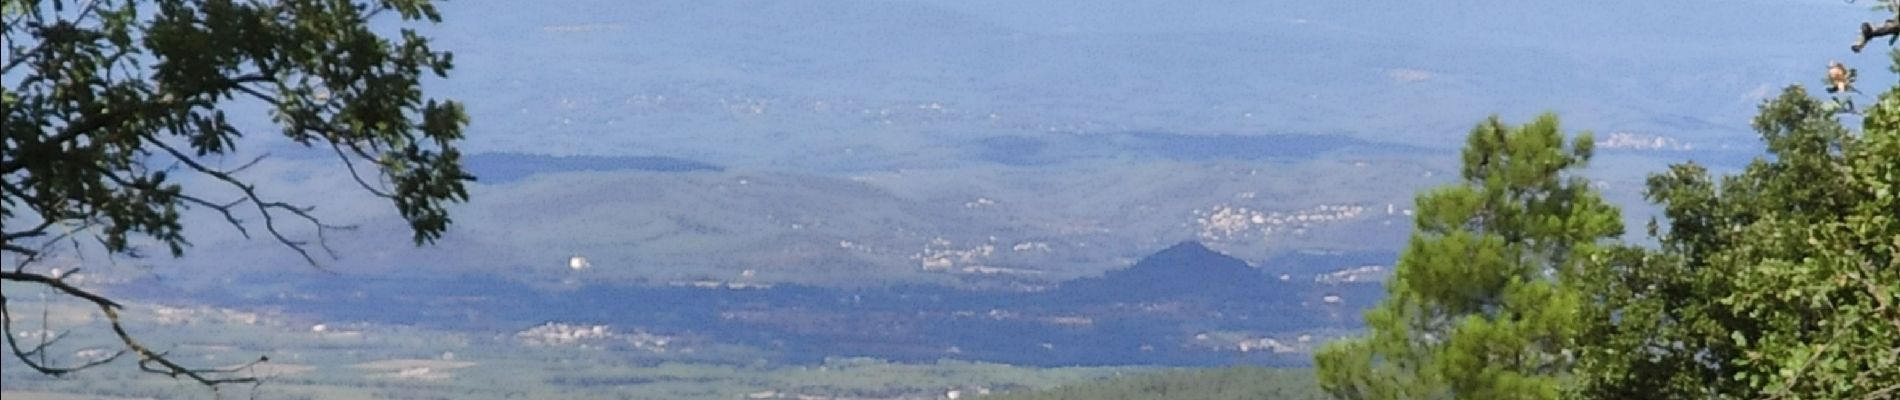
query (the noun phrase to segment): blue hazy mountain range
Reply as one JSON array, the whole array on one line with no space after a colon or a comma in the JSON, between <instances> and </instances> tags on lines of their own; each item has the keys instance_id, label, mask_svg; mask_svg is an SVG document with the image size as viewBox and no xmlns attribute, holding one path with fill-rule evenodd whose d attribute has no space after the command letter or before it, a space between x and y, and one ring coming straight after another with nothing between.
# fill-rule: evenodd
<instances>
[{"instance_id":1,"label":"blue hazy mountain range","mask_svg":"<svg viewBox=\"0 0 1900 400\"><path fill-rule=\"evenodd\" d=\"M1864 68L1884 66L1885 55L1847 53L1852 29L1827 30L1873 16L1862 6L1833 1L1404 2L1400 3L1262 1L756 1L630 2L601 0L546 3L454 2L444 6L449 23L434 30L440 46L457 52L455 76L431 88L469 101L473 118L471 150L559 154L676 156L725 166L840 170L939 167L968 156L960 147L989 138L1157 131L1196 135L1307 134L1452 149L1472 122L1494 112L1518 120L1543 111L1558 111L1575 128L1665 136L1706 149L1753 145L1746 124L1757 102L1789 83L1816 84L1830 58Z\"/></svg>"},{"instance_id":2,"label":"blue hazy mountain range","mask_svg":"<svg viewBox=\"0 0 1900 400\"><path fill-rule=\"evenodd\" d=\"M860 353L902 359L958 357L1037 364L1212 363L1220 349L1150 353L1204 334L1214 343L1342 334L1356 326L1358 308L1377 299L1378 284L1315 287L1318 278L1360 266L1387 265L1411 233L1414 192L1458 179L1457 150L1470 126L1492 113L1517 123L1546 110L1562 115L1566 131L1595 131L1601 145L1587 177L1621 208L1633 237L1651 213L1640 198L1646 173L1688 158L1730 169L1760 153L1747 124L1758 103L1788 84L1817 84L1830 58L1870 71L1887 63L1886 55L1848 53L1854 23L1877 16L1859 5L1833 1L1374 2L1110 1L641 1L579 0L555 2L452 1L442 5L446 23L423 31L457 56L451 79L428 82L428 92L466 102L472 119L464 149L470 170L481 177L440 243L418 249L386 200L364 194L335 161L272 143L250 148L274 154L243 173L273 198L309 203L328 223L357 227L324 235L335 254L318 274L272 240L247 240L215 214L192 213L187 234L197 246L187 258L146 260L157 268L88 267L88 272L157 279L206 299L367 321L513 330L550 320L678 328L749 346L799 345L788 359ZM837 329L853 326L923 326L957 320L957 313L1040 307L1035 317L908 335L900 344ZM1046 335L1045 344L957 345L961 334ZM1177 270L1142 269L1140 260L1174 253L1219 260ZM431 303L474 293L491 305L432 314ZM1198 296L1220 307L1145 309L1175 293ZM369 309L353 293L401 293L404 306ZM1134 304L1141 310L1085 307L1078 298ZM700 289L734 285L777 285L759 292ZM1338 307L1306 305L1330 293L1345 296ZM1153 311L1163 316L1120 321L1105 315ZM850 322L821 328L795 322L798 317ZM1868 74L1861 87L1889 86L1887 74ZM951 314L904 318L906 307ZM294 239L315 239L309 229L285 228ZM862 297L886 306L858 309Z\"/></svg>"},{"instance_id":3,"label":"blue hazy mountain range","mask_svg":"<svg viewBox=\"0 0 1900 400\"><path fill-rule=\"evenodd\" d=\"M722 171L723 167L690 160L660 156L556 156L514 153L481 153L466 157L462 160L466 169L478 178L480 183L491 184L508 183L538 174L583 171L642 171L665 172Z\"/></svg>"},{"instance_id":4,"label":"blue hazy mountain range","mask_svg":"<svg viewBox=\"0 0 1900 400\"><path fill-rule=\"evenodd\" d=\"M1194 239L1253 263L1297 251L1392 250L1408 235L1411 192L1455 179L1455 150L1468 126L1493 112L1515 121L1545 110L1560 112L1568 130L1595 130L1602 141L1623 133L1636 147L1603 146L1591 174L1633 227L1648 219L1640 194L1645 173L1688 158L1731 167L1758 153L1745 123L1757 102L1787 84L1814 81L1829 58L1868 68L1882 55L1846 53L1848 33L1826 30L1870 17L1864 6L1822 1L1324 3L1200 1L1034 2L868 1L583 1L550 3L452 2L443 5L448 22L425 31L458 57L453 78L429 83L431 92L467 101L473 120L466 145L472 171L485 176L442 244L428 249L390 248L405 236L384 201L356 192L347 176L309 172L339 165L286 151L246 173L286 199L310 199L331 222L365 228L330 237L344 256L329 263L340 270L439 269L535 278L573 256L590 257L611 280L727 278L749 270L778 282L861 285L887 281L957 284L999 273L1037 286L1096 274L1177 241ZM206 268L282 267L287 250L222 229L220 217L194 214L193 241L216 252L176 263Z\"/></svg>"}]
</instances>

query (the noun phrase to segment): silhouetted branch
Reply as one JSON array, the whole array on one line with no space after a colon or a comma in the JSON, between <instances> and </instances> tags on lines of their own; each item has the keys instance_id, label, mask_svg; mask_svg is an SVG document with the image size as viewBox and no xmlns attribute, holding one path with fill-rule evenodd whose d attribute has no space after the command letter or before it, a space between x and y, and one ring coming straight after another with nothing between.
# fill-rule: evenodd
<instances>
[{"instance_id":1,"label":"silhouetted branch","mask_svg":"<svg viewBox=\"0 0 1900 400\"><path fill-rule=\"evenodd\" d=\"M262 216L266 230L279 242L294 250L312 266L321 266L305 247L308 243L301 241L292 240L283 234L276 225L276 217L271 210L285 211L305 220L315 227L319 245L333 258L337 257L336 252L328 246L325 233L325 229L340 229L347 230L353 227L326 224L309 213L314 207L299 207L284 202L266 201L257 194L255 186L237 179L227 171L218 170L204 165L185 153L149 134L144 134L149 143L169 154L192 170L226 183L242 192L246 200L254 205Z\"/></svg>"},{"instance_id":2,"label":"silhouetted branch","mask_svg":"<svg viewBox=\"0 0 1900 400\"><path fill-rule=\"evenodd\" d=\"M326 126L303 123L295 123L293 128L302 131L313 132L327 140L340 160L344 163L352 178L364 189L381 198L395 198L386 190L377 188L362 177L349 155L343 151L342 146L347 143L354 153L372 162L375 158L369 155L354 143L348 143L340 139L342 136L335 133L336 129ZM236 89L264 102L280 108L284 105L282 101L276 96L258 89L242 85L235 85ZM249 82L253 81L268 82L277 82L273 79L265 78L251 78L241 77L233 79L233 82Z\"/></svg>"},{"instance_id":3,"label":"silhouetted branch","mask_svg":"<svg viewBox=\"0 0 1900 400\"><path fill-rule=\"evenodd\" d=\"M9 244L13 243L18 239L34 237L44 235L45 229L49 227L54 223L54 219L49 219L44 220L40 223L33 227L22 231L0 234L0 241Z\"/></svg>"},{"instance_id":4,"label":"silhouetted branch","mask_svg":"<svg viewBox=\"0 0 1900 400\"><path fill-rule=\"evenodd\" d=\"M1856 53L1861 52L1868 42L1874 39L1882 37L1889 37L1888 42L1890 46L1894 44L1896 40L1900 40L1900 21L1893 19L1888 19L1879 26L1875 26L1869 23L1862 23L1860 26L1860 36L1856 43L1850 47Z\"/></svg>"},{"instance_id":5,"label":"silhouetted branch","mask_svg":"<svg viewBox=\"0 0 1900 400\"><path fill-rule=\"evenodd\" d=\"M174 196L186 203L207 207L217 212L244 237L247 239L251 238L249 231L243 224L241 219L237 219L231 208L243 203L246 199L240 199L225 203L216 203L191 195L177 192ZM159 190L159 188L151 184L134 181L118 176L116 172L100 166L98 170L104 178L123 187L147 191Z\"/></svg>"},{"instance_id":6,"label":"silhouetted branch","mask_svg":"<svg viewBox=\"0 0 1900 400\"><path fill-rule=\"evenodd\" d=\"M105 364L114 361L126 353L122 350L108 357L89 361L76 366L68 367L55 367L44 364L43 352L50 346L65 337L67 333L63 332L51 339L42 340L39 344L30 350L22 350L19 346L18 339L13 330L10 306L6 297L0 295L0 332L5 334L8 347L15 356L31 369L44 374L58 376ZM34 361L34 355L40 355L41 362Z\"/></svg>"},{"instance_id":7,"label":"silhouetted branch","mask_svg":"<svg viewBox=\"0 0 1900 400\"><path fill-rule=\"evenodd\" d=\"M1891 47L1896 40L1900 40L1900 1L1890 0L1885 2L1888 12L1895 14L1894 18L1889 18L1877 27L1869 23L1861 23L1860 28L1860 36L1856 43L1850 47L1856 53L1861 52L1867 43L1873 39L1881 37L1889 37L1888 43Z\"/></svg>"},{"instance_id":8,"label":"silhouetted branch","mask_svg":"<svg viewBox=\"0 0 1900 400\"><path fill-rule=\"evenodd\" d=\"M365 180L361 176L358 172L350 155L344 152L341 146L332 141L331 146L340 160L342 160L351 176L362 188L379 197L386 198L393 198L394 196L383 190L373 187ZM358 154L362 153L359 149Z\"/></svg>"},{"instance_id":9,"label":"silhouetted branch","mask_svg":"<svg viewBox=\"0 0 1900 400\"><path fill-rule=\"evenodd\" d=\"M14 272L23 272L26 266L36 261L44 254L48 252L61 241L71 238L74 233L87 230L94 225L93 221L87 220L82 223L63 232L47 240L37 249L30 249L6 242L3 250L21 255L18 259L14 268Z\"/></svg>"},{"instance_id":10,"label":"silhouetted branch","mask_svg":"<svg viewBox=\"0 0 1900 400\"><path fill-rule=\"evenodd\" d=\"M124 327L118 313L123 305L102 296L68 284L63 279L67 274L55 276L34 273L0 271L0 280L37 284L53 289L65 295L82 299L92 303L106 316L111 329L126 349L104 359L90 361L77 367L53 367L31 361L30 356L42 351L51 342L43 343L31 350L24 350L18 347L18 340L13 332L11 314L5 297L0 295L0 313L9 347L18 358L37 371L51 375L59 375L81 370L113 361L128 351L139 356L139 368L144 371L176 378L184 377L213 388L223 384L258 382L256 377L214 377L219 374L232 374L255 364L268 361L268 356L260 356L257 360L231 368L217 369L200 369L188 368L169 359L166 353L155 352L134 338Z\"/></svg>"},{"instance_id":11,"label":"silhouetted branch","mask_svg":"<svg viewBox=\"0 0 1900 400\"><path fill-rule=\"evenodd\" d=\"M107 308L123 308L120 304L102 296L92 293L71 285L60 279L41 274L27 272L9 271L0 271L0 280L39 284L53 289L67 295L80 298Z\"/></svg>"}]
</instances>

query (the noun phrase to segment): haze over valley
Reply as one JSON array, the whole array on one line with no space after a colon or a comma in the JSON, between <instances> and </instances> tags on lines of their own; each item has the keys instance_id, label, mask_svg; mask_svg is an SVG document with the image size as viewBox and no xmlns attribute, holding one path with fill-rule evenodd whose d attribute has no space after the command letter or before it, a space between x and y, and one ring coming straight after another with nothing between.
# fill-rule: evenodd
<instances>
[{"instance_id":1,"label":"haze over valley","mask_svg":"<svg viewBox=\"0 0 1900 400\"><path fill-rule=\"evenodd\" d=\"M1199 0L1144 1L569 1L537 3L462 0L439 4L446 23L419 30L456 57L452 78L426 81L425 90L467 103L470 120L461 162L477 177L440 242L415 248L408 223L336 166L330 152L267 136L242 144L226 165L269 156L241 173L273 197L309 203L328 224L315 268L269 237L234 230L216 213L189 212L184 216L193 251L185 256L114 260L60 254L47 260L143 307L192 310L184 332L244 332L219 365L250 353L289 361L284 393L323 398L361 379L445 398L501 397L526 380L559 388L536 395L594 397L600 387L638 387L630 398L940 398L948 391L1033 389L1151 368L1247 365L1307 368L1321 343L1360 332L1414 226L1416 192L1458 180L1464 133L1488 114L1519 122L1546 111L1562 113L1565 131L1593 131L1597 155L1587 175L1621 210L1634 241L1655 212L1641 196L1646 174L1685 159L1733 172L1762 152L1748 118L1785 83L1814 81L1838 35L1797 27L1861 17L1866 7L1834 1L1687 1L1372 3ZM8 363L8 389L57 391L73 382L29 377ZM453 384L481 380L487 389L461 394ZM846 370L910 383L881 386ZM1871 74L1860 86L1884 87L1889 74ZM312 240L320 233L297 225L287 235ZM502 366L559 374L510 376ZM273 130L261 113L239 122ZM212 185L211 177L181 177L186 185Z\"/></svg>"}]
</instances>

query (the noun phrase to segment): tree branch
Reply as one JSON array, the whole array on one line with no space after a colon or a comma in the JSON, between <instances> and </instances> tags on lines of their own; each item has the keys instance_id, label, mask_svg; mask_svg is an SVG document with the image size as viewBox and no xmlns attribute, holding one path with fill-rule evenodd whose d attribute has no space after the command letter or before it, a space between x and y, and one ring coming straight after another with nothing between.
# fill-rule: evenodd
<instances>
[{"instance_id":1,"label":"tree branch","mask_svg":"<svg viewBox=\"0 0 1900 400\"><path fill-rule=\"evenodd\" d=\"M373 187L365 180L361 176L358 172L349 154L345 153L340 145L332 141L331 146L340 160L342 160L351 176L362 188L379 197L386 198L394 198L394 196L386 191Z\"/></svg>"},{"instance_id":2,"label":"tree branch","mask_svg":"<svg viewBox=\"0 0 1900 400\"><path fill-rule=\"evenodd\" d=\"M93 226L94 222L86 219L83 223L47 240L37 249L30 249L10 243L6 243L5 250L24 256L19 258L14 268L14 272L24 272L26 266L37 260L40 256L49 251L62 240L68 239L76 232L83 231Z\"/></svg>"},{"instance_id":3,"label":"tree branch","mask_svg":"<svg viewBox=\"0 0 1900 400\"><path fill-rule=\"evenodd\" d=\"M0 280L44 285L67 295L80 298L107 308L122 308L122 305L107 298L70 285L60 279L42 274L13 271L0 271Z\"/></svg>"},{"instance_id":4,"label":"tree branch","mask_svg":"<svg viewBox=\"0 0 1900 400\"><path fill-rule=\"evenodd\" d=\"M345 165L352 178L364 189L376 196L383 198L395 198L388 191L377 188L362 177L351 159L343 150L339 139L340 135L335 135L332 128L305 124L295 124L293 128L303 131L314 131L327 140L338 157ZM277 97L257 89L241 85L236 85L236 90L243 92L257 99L278 107L282 107L282 101ZM234 83L260 82L279 82L272 78L257 76L255 77L241 77L232 79ZM374 160L353 143L349 145L354 149L356 154L361 155L366 159Z\"/></svg>"},{"instance_id":5,"label":"tree branch","mask_svg":"<svg viewBox=\"0 0 1900 400\"><path fill-rule=\"evenodd\" d=\"M6 242L4 243L0 243L0 250L16 253L28 257L36 257L40 252L17 245L10 242Z\"/></svg>"},{"instance_id":6,"label":"tree branch","mask_svg":"<svg viewBox=\"0 0 1900 400\"><path fill-rule=\"evenodd\" d=\"M30 368L47 375L58 376L94 367L114 361L126 353L122 350L115 353L111 356L86 362L76 366L68 367L54 367L42 363L33 361L33 356L41 353L49 346L57 342L64 337L64 332L52 339L43 341L32 349L23 351L19 346L17 337L12 328L12 321L9 304L6 297L0 295L0 331L6 335L6 341L9 348L15 356Z\"/></svg>"},{"instance_id":7,"label":"tree branch","mask_svg":"<svg viewBox=\"0 0 1900 400\"><path fill-rule=\"evenodd\" d=\"M25 230L0 234L0 242L11 244L18 239L34 237L44 235L45 229L49 227L53 224L55 219L50 218L46 218L34 227Z\"/></svg>"},{"instance_id":8,"label":"tree branch","mask_svg":"<svg viewBox=\"0 0 1900 400\"><path fill-rule=\"evenodd\" d=\"M216 211L246 239L252 238L249 231L235 215L230 208L243 203L246 199L241 198L227 203L215 203L195 196L182 193L176 193L172 195L187 203L203 206ZM112 170L102 167L97 167L102 176L122 187L138 189L144 191L154 191L159 189L148 184L140 184L119 176Z\"/></svg>"},{"instance_id":9,"label":"tree branch","mask_svg":"<svg viewBox=\"0 0 1900 400\"><path fill-rule=\"evenodd\" d=\"M5 66L0 68L0 73L10 74L14 69L26 61L49 47L48 43L43 40L32 48L23 53L15 54L9 54L14 57L7 60ZM6 32L12 33L11 28Z\"/></svg>"},{"instance_id":10,"label":"tree branch","mask_svg":"<svg viewBox=\"0 0 1900 400\"><path fill-rule=\"evenodd\" d=\"M169 154L192 170L207 175L224 182L241 191L247 200L255 206L262 216L266 230L278 241L295 251L311 265L321 266L304 246L308 243L289 239L277 228L273 209L286 211L307 221L317 228L318 244L333 258L337 258L335 251L327 245L325 229L352 229L347 226L338 226L326 224L309 213L313 208L295 206L282 202L265 201L257 194L254 186L237 179L227 172L211 168L200 163L190 156L148 133L142 135L151 144Z\"/></svg>"},{"instance_id":11,"label":"tree branch","mask_svg":"<svg viewBox=\"0 0 1900 400\"><path fill-rule=\"evenodd\" d=\"M1867 23L1861 23L1859 38L1851 48L1853 52L1858 53L1862 51L1868 42L1879 37L1891 37L1888 41L1891 46L1896 39L1900 39L1900 20L1890 19L1877 26Z\"/></svg>"},{"instance_id":12,"label":"tree branch","mask_svg":"<svg viewBox=\"0 0 1900 400\"><path fill-rule=\"evenodd\" d=\"M70 285L63 281L64 275L57 277L34 273L0 271L0 280L38 284L51 288L66 295L86 300L94 304L107 318L111 329L126 349L140 357L138 364L141 370L176 378L185 377L214 389L221 384L258 382L257 377L214 377L213 374L233 374L242 369L268 360L268 356L260 356L257 360L231 368L219 369L195 369L186 367L167 358L167 354L153 351L131 336L121 321L118 312L124 306L102 296ZM32 362L28 357L31 353L19 349L11 328L10 311L6 311L6 298L0 295L0 312L5 312L5 329L9 344L15 354L37 371L53 375L64 374L102 364L118 358L118 354L103 360L96 360L77 367L64 368L50 367Z\"/></svg>"}]
</instances>

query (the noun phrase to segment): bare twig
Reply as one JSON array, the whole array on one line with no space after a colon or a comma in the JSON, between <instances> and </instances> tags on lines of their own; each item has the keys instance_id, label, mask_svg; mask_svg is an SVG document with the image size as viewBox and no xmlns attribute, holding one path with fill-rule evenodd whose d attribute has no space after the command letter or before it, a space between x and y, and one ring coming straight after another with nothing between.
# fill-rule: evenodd
<instances>
[{"instance_id":1,"label":"bare twig","mask_svg":"<svg viewBox=\"0 0 1900 400\"><path fill-rule=\"evenodd\" d=\"M45 234L45 229L49 227L55 222L56 218L43 218L43 221L31 228L15 232L11 232L0 234L0 242L11 243L18 239L40 236Z\"/></svg>"},{"instance_id":2,"label":"bare twig","mask_svg":"<svg viewBox=\"0 0 1900 400\"><path fill-rule=\"evenodd\" d=\"M37 56L37 54L49 48L49 43L43 40L25 53L9 54L13 57L7 60L4 67L0 67L0 73L11 73L13 69L24 63L25 61ZM14 33L10 28L7 33Z\"/></svg>"},{"instance_id":3,"label":"bare twig","mask_svg":"<svg viewBox=\"0 0 1900 400\"><path fill-rule=\"evenodd\" d=\"M5 243L0 243L0 249L8 252L12 252L31 257L37 256L39 253L35 250L16 245L10 242Z\"/></svg>"},{"instance_id":4,"label":"bare twig","mask_svg":"<svg viewBox=\"0 0 1900 400\"><path fill-rule=\"evenodd\" d=\"M225 171L228 173L233 174L239 173L259 163L266 158L270 156L268 153L258 156L245 163Z\"/></svg>"},{"instance_id":5,"label":"bare twig","mask_svg":"<svg viewBox=\"0 0 1900 400\"><path fill-rule=\"evenodd\" d=\"M325 139L338 157L343 163L353 179L362 188L374 195L383 198L395 198L390 192L375 185L370 184L357 169L353 160L343 149L345 143L352 149L352 153L362 157L366 160L372 161L376 160L355 143L344 141L341 135L336 134L337 129L319 124L294 123L293 128L302 131L312 132ZM280 107L284 104L279 98L261 90L242 85L235 85L236 89L264 102ZM249 79L245 77L234 78L233 82L265 81L272 82L278 81L266 78Z\"/></svg>"},{"instance_id":6,"label":"bare twig","mask_svg":"<svg viewBox=\"0 0 1900 400\"><path fill-rule=\"evenodd\" d=\"M182 193L176 193L172 195L184 202L209 208L217 212L246 239L252 238L249 231L243 224L241 219L237 218L231 209L247 200L242 198L225 203L216 203L195 196ZM118 176L116 172L104 167L96 167L103 177L122 187L136 189L144 191L155 191L160 189L150 184L130 180L124 177Z\"/></svg>"},{"instance_id":7,"label":"bare twig","mask_svg":"<svg viewBox=\"0 0 1900 400\"><path fill-rule=\"evenodd\" d=\"M0 271L0 280L27 283L31 283L43 285L67 295L80 298L104 307L115 308L123 308L120 304L105 297L92 293L71 285L63 281L47 275L27 272Z\"/></svg>"},{"instance_id":8,"label":"bare twig","mask_svg":"<svg viewBox=\"0 0 1900 400\"><path fill-rule=\"evenodd\" d=\"M23 272L26 266L36 261L44 254L49 252L62 241L70 239L75 233L87 230L95 223L91 220L85 220L77 226L62 230L60 234L49 239L40 245L39 249L26 249L9 243L4 250L23 255L17 262L14 268L15 272Z\"/></svg>"},{"instance_id":9,"label":"bare twig","mask_svg":"<svg viewBox=\"0 0 1900 400\"><path fill-rule=\"evenodd\" d=\"M386 191L371 186L358 172L350 155L344 152L341 146L333 141L331 146L340 160L342 160L351 176L362 188L379 197L386 198L393 198L393 196Z\"/></svg>"},{"instance_id":10,"label":"bare twig","mask_svg":"<svg viewBox=\"0 0 1900 400\"><path fill-rule=\"evenodd\" d=\"M0 280L44 285L66 295L86 300L94 304L106 316L112 331L128 351L139 356L138 365L142 370L175 378L184 377L213 388L223 384L257 382L256 377L217 377L212 375L235 373L242 369L268 360L268 356L260 356L257 360L231 368L219 369L200 369L188 368L169 359L166 353L155 352L131 336L124 327L118 312L124 306L102 296L73 286L56 277L34 273L0 271ZM37 371L53 375L63 374L102 364L120 356L115 355L103 360L96 360L78 367L62 368L50 367L33 363L25 357L20 357ZM8 341L17 356L25 352L17 347L17 340L11 332L11 319L8 311L5 319ZM5 298L0 296L0 311L5 311Z\"/></svg>"},{"instance_id":11,"label":"bare twig","mask_svg":"<svg viewBox=\"0 0 1900 400\"><path fill-rule=\"evenodd\" d=\"M255 186L241 181L225 171L214 169L204 165L183 152L149 133L143 135L152 146L158 148L171 155L192 170L226 183L242 192L246 200L254 205L261 215L266 229L276 240L295 251L312 266L321 266L305 247L309 243L290 239L279 230L273 210L285 211L305 220L317 228L318 244L333 258L337 257L336 251L328 246L325 236L325 229L351 229L351 227L326 224L311 214L313 207L301 207L282 202L266 201L257 194Z\"/></svg>"},{"instance_id":12,"label":"bare twig","mask_svg":"<svg viewBox=\"0 0 1900 400\"><path fill-rule=\"evenodd\" d=\"M1876 38L1885 37L1890 37L1889 42L1890 46L1896 39L1900 39L1900 20L1890 19L1877 26L1870 23L1862 23L1860 26L1860 33L1856 43L1851 46L1851 50L1857 53L1861 52L1869 42Z\"/></svg>"},{"instance_id":13,"label":"bare twig","mask_svg":"<svg viewBox=\"0 0 1900 400\"><path fill-rule=\"evenodd\" d=\"M5 296L0 296L0 331L4 332L8 346L16 358L20 360L30 368L40 373L54 376L58 376L105 364L116 360L124 354L123 350L115 353L111 356L86 362L76 366L66 367L56 367L44 364L44 357L40 358L41 362L35 362L33 356L42 353L45 349L65 336L63 332L58 336L52 339L43 341L37 346L30 350L22 350L19 345L18 340L13 330L10 306Z\"/></svg>"}]
</instances>

